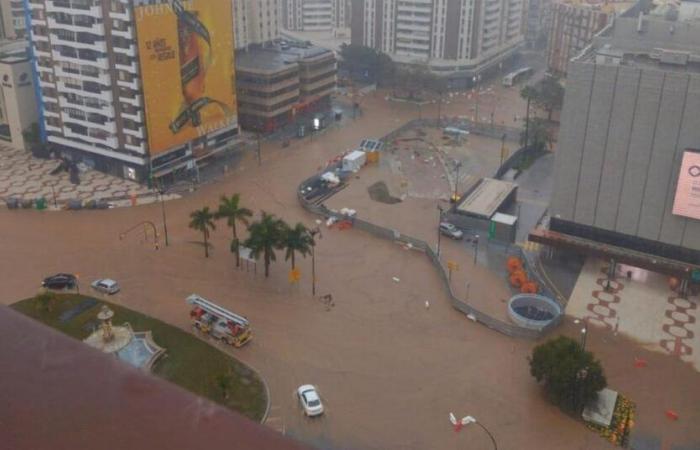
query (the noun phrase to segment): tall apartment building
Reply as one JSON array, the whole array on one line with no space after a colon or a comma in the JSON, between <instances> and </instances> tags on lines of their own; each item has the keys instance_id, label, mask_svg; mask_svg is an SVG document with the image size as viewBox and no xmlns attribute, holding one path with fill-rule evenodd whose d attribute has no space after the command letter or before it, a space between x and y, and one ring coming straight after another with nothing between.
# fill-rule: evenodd
<instances>
[{"instance_id":1,"label":"tall apartment building","mask_svg":"<svg viewBox=\"0 0 700 450\"><path fill-rule=\"evenodd\" d=\"M336 28L343 28L349 26L350 12L349 14L350 0L282 0L282 12L284 28L290 31L330 31Z\"/></svg>"},{"instance_id":2,"label":"tall apartment building","mask_svg":"<svg viewBox=\"0 0 700 450\"><path fill-rule=\"evenodd\" d=\"M24 0L0 0L0 38L9 39L24 39L26 36L26 27L24 7Z\"/></svg>"},{"instance_id":3,"label":"tall apartment building","mask_svg":"<svg viewBox=\"0 0 700 450\"><path fill-rule=\"evenodd\" d=\"M582 51L591 41L594 35L604 28L612 18L612 6L559 2L555 2L550 5L551 13L551 26L548 37L547 54L547 62L549 70L554 73L562 75L566 74L568 62Z\"/></svg>"},{"instance_id":4,"label":"tall apartment building","mask_svg":"<svg viewBox=\"0 0 700 450\"><path fill-rule=\"evenodd\" d=\"M427 64L434 72L459 78L468 78L498 64L515 53L524 42L526 0L352 0L352 43L375 48L389 55L397 62L409 64Z\"/></svg>"},{"instance_id":5,"label":"tall apartment building","mask_svg":"<svg viewBox=\"0 0 700 450\"><path fill-rule=\"evenodd\" d=\"M556 158L551 205L550 233L530 237L537 241L554 245L567 245L615 258L636 266L680 275L683 279L700 266L700 152L700 48L697 44L700 40L700 8L689 2L678 9L669 5L645 14L650 5L639 4L617 18L596 37L589 48L570 62Z\"/></svg>"},{"instance_id":6,"label":"tall apartment building","mask_svg":"<svg viewBox=\"0 0 700 450\"><path fill-rule=\"evenodd\" d=\"M234 39L236 49L244 49L251 45L268 43L279 37L281 20L281 2L285 0L233 0Z\"/></svg>"},{"instance_id":7,"label":"tall apartment building","mask_svg":"<svg viewBox=\"0 0 700 450\"><path fill-rule=\"evenodd\" d=\"M196 161L223 149L234 140L237 133L233 56L232 0L28 0L31 17L31 38L39 89L42 136L55 150L103 171L131 179L140 180L196 169Z\"/></svg>"}]
</instances>

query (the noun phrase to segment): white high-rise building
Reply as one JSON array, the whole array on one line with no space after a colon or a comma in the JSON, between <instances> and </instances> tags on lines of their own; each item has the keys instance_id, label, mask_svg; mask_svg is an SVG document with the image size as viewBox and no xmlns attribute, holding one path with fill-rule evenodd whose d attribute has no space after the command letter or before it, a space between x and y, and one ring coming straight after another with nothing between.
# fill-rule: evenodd
<instances>
[{"instance_id":1,"label":"white high-rise building","mask_svg":"<svg viewBox=\"0 0 700 450\"><path fill-rule=\"evenodd\" d=\"M427 64L433 71L447 75L473 76L513 55L524 42L526 0L352 0L352 44L368 46L385 52L397 62L411 64Z\"/></svg>"},{"instance_id":2,"label":"white high-rise building","mask_svg":"<svg viewBox=\"0 0 700 450\"><path fill-rule=\"evenodd\" d=\"M238 132L235 95L232 81L234 76L230 0L32 0L28 2L31 14L31 41L39 87L40 117L42 136L55 150L70 158L114 175L137 180L160 177L179 171L196 169L196 162L224 148L232 142ZM229 13L223 16L213 14L214 10Z\"/></svg>"},{"instance_id":3,"label":"white high-rise building","mask_svg":"<svg viewBox=\"0 0 700 450\"><path fill-rule=\"evenodd\" d=\"M282 0L282 7L283 25L287 30L294 31L329 31L338 28L346 28L349 24L349 0Z\"/></svg>"},{"instance_id":4,"label":"white high-rise building","mask_svg":"<svg viewBox=\"0 0 700 450\"><path fill-rule=\"evenodd\" d=\"M262 44L270 42L279 37L281 20L280 16L281 12L281 2L285 0L233 0L234 32L235 45L237 49L247 48L250 44Z\"/></svg>"}]
</instances>

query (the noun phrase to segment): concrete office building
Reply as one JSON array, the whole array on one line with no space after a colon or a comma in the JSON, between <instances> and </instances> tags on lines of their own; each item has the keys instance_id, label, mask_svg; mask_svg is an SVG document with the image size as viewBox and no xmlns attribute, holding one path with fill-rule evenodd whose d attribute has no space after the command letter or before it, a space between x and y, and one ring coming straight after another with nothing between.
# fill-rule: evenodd
<instances>
[{"instance_id":1,"label":"concrete office building","mask_svg":"<svg viewBox=\"0 0 700 450\"><path fill-rule=\"evenodd\" d=\"M686 169L687 161L692 162L700 148L700 46L700 22L695 18L698 11L689 3L670 10L651 10L651 5L639 3L619 17L596 37L591 47L570 62L555 167L555 178L550 210L551 216L550 230L560 234L532 233L531 240L557 245L572 245L625 261L638 266L671 273L686 273L700 263L700 206L693 181L699 174L693 163Z\"/></svg>"},{"instance_id":2,"label":"concrete office building","mask_svg":"<svg viewBox=\"0 0 700 450\"><path fill-rule=\"evenodd\" d=\"M343 28L349 26L349 0L282 0L282 13L284 28L290 31L330 31L337 28Z\"/></svg>"},{"instance_id":3,"label":"concrete office building","mask_svg":"<svg viewBox=\"0 0 700 450\"><path fill-rule=\"evenodd\" d=\"M7 142L12 148L24 149L28 148L29 143L25 142L23 132L29 130L32 125L38 122L38 113L34 82L32 75L32 65L28 55L26 41L11 41L0 44L0 140Z\"/></svg>"},{"instance_id":4,"label":"concrete office building","mask_svg":"<svg viewBox=\"0 0 700 450\"><path fill-rule=\"evenodd\" d=\"M244 49L251 45L263 45L272 41L279 37L281 20L281 2L285 0L233 0L234 39L236 49Z\"/></svg>"},{"instance_id":5,"label":"concrete office building","mask_svg":"<svg viewBox=\"0 0 700 450\"><path fill-rule=\"evenodd\" d=\"M547 54L548 69L555 74L562 75L566 74L568 62L590 44L595 34L602 30L612 18L614 9L612 5L600 5L583 3L555 2L550 4L551 24L548 35Z\"/></svg>"},{"instance_id":6,"label":"concrete office building","mask_svg":"<svg viewBox=\"0 0 700 450\"><path fill-rule=\"evenodd\" d=\"M233 84L233 26L230 0L187 1L139 0L30 0L28 4L31 17L31 40L39 89L42 135L55 151L102 171L130 179L143 181L180 172L197 171L197 161L221 150L235 141L238 130L235 114L235 92ZM184 44L197 40L198 47L207 46L212 57L200 63L199 54L191 55L193 47ZM207 11L201 16L210 22L202 23L198 17L198 10ZM212 14L214 7L221 15Z\"/></svg>"},{"instance_id":7,"label":"concrete office building","mask_svg":"<svg viewBox=\"0 0 700 450\"><path fill-rule=\"evenodd\" d=\"M24 0L0 0L0 38L7 39L22 39L26 38L26 26L24 8Z\"/></svg>"},{"instance_id":8,"label":"concrete office building","mask_svg":"<svg viewBox=\"0 0 700 450\"><path fill-rule=\"evenodd\" d=\"M317 47L291 43L295 45L283 50L278 47L270 48L258 48L238 53L236 60L238 101L241 126L246 129L265 132L269 132L294 121L295 117L303 113L324 110L330 106L330 97L336 86L337 65L335 55L332 51Z\"/></svg>"},{"instance_id":9,"label":"concrete office building","mask_svg":"<svg viewBox=\"0 0 700 450\"><path fill-rule=\"evenodd\" d=\"M526 22L526 0L416 0L412 1L390 0L352 0L352 44L373 47L391 56L396 62L408 64L426 64L436 73L464 79L468 79L489 68L496 67L503 61L513 55L523 45Z\"/></svg>"}]
</instances>

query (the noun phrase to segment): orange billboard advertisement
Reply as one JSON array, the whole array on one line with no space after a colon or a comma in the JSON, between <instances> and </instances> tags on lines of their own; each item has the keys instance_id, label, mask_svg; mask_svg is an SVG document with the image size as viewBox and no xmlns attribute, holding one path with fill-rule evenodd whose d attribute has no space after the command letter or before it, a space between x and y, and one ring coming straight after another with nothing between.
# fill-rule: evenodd
<instances>
[{"instance_id":1,"label":"orange billboard advertisement","mask_svg":"<svg viewBox=\"0 0 700 450\"><path fill-rule=\"evenodd\" d=\"M686 151L683 156L675 196L672 214L700 220L700 153L691 151Z\"/></svg>"},{"instance_id":2,"label":"orange billboard advertisement","mask_svg":"<svg viewBox=\"0 0 700 450\"><path fill-rule=\"evenodd\" d=\"M139 56L144 96L149 149L153 156L219 129L237 123L231 0L169 0L162 3L143 5L135 8L135 20L137 28Z\"/></svg>"}]
</instances>

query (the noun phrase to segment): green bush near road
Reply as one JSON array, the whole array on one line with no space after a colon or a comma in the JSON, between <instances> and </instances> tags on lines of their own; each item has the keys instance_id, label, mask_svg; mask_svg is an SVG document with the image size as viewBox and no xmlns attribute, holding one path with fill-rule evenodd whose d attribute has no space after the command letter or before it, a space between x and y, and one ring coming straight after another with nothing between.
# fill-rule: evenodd
<instances>
[{"instance_id":1,"label":"green bush near road","mask_svg":"<svg viewBox=\"0 0 700 450\"><path fill-rule=\"evenodd\" d=\"M233 358L187 332L158 320L129 309L101 300L95 305L70 320L61 322L60 315L76 307L91 297L69 294L57 294L51 304L51 308L47 307L47 300L41 294L36 297L21 301L11 306L16 310L68 335L81 340L89 335L93 325L97 324L96 316L101 304L106 304L116 313L112 322L116 325L128 322L135 331L152 331L155 342L166 349L167 353L153 366L153 373L190 391L240 413L255 421L260 421L265 412L267 400L264 385L255 372ZM222 374L230 374L226 389L222 390L220 380Z\"/></svg>"}]
</instances>

